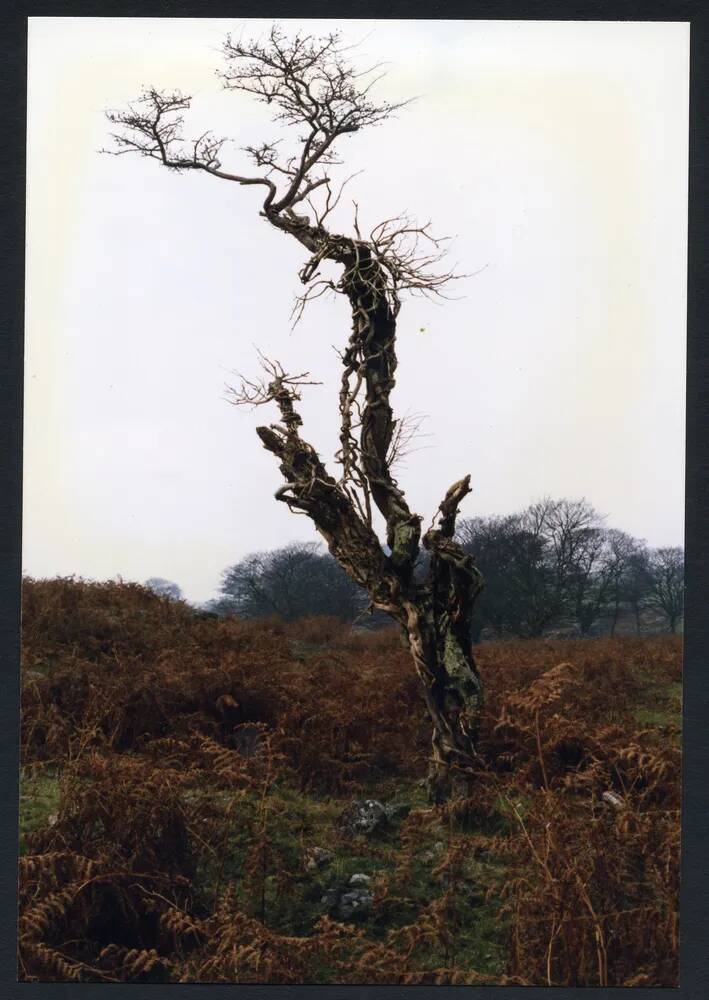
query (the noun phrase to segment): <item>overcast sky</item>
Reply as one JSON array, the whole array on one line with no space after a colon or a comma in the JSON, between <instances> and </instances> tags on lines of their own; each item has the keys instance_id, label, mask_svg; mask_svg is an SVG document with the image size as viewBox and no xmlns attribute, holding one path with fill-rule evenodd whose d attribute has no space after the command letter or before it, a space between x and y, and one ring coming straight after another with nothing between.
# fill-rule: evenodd
<instances>
[{"instance_id":1,"label":"overcast sky","mask_svg":"<svg viewBox=\"0 0 709 1000\"><path fill-rule=\"evenodd\" d=\"M400 315L396 410L426 413L425 434L399 475L414 508L429 520L450 483L470 471L474 490L462 509L465 516L509 513L544 495L588 498L616 526L659 546L683 543L688 83L688 25L665 23L378 21L283 21L286 30L341 31L346 41L361 42L357 60L389 64L377 92L389 101L418 97L393 120L342 142L340 176L364 169L348 188L367 227L402 210L454 237L450 261L472 277L458 283L450 303L407 300ZM256 372L256 349L322 381L303 398L304 435L329 459L337 446L338 357L350 330L347 303L320 299L293 332L289 316L305 251L259 218L261 192L198 174L174 174L152 160L98 154L109 141L104 109L123 105L148 84L195 94L187 132L211 128L235 141L222 157L225 167L244 168L240 147L279 136L263 105L221 90L214 73L226 31L262 34L269 22L206 19L30 18L29 66L24 568L28 574L142 580L158 574L178 582L191 601L212 597L224 567L250 552L317 537L309 523L272 499L281 475L253 432L269 415L230 407L223 396L232 371ZM345 198L334 228L348 231L352 205Z\"/></svg>"}]
</instances>

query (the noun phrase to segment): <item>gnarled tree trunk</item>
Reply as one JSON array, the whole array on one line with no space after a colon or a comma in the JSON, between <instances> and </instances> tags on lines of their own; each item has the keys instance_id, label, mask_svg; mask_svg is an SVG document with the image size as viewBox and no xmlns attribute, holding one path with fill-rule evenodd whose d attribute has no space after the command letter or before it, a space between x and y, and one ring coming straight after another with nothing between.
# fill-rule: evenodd
<instances>
[{"instance_id":1,"label":"gnarled tree trunk","mask_svg":"<svg viewBox=\"0 0 709 1000\"><path fill-rule=\"evenodd\" d=\"M257 428L265 447L279 457L285 484L276 497L310 516L340 566L367 591L373 606L385 611L403 628L433 726L429 787L432 799L441 803L451 792L454 769L472 764L483 701L483 686L472 655L470 632L474 603L483 583L472 557L453 539L459 504L470 491L469 476L451 486L440 506L437 524L421 536L421 517L412 512L392 473L390 452L395 425L389 398L395 384L396 356L395 351L396 315L389 300L383 271L368 245L323 233L297 217L277 216L271 220L278 228L289 231L320 257L331 254L345 266L342 285L352 309L352 334L342 358L344 367L340 400L341 430L339 460L346 473L339 482L330 477L315 450L299 436L301 421L293 405L298 396L296 382L274 365L264 397L275 401L280 408L281 424ZM388 554L382 547L370 524L372 503L385 519ZM413 571L422 544L430 556L427 580L416 582ZM364 395L359 410L359 438L354 437L353 407L359 390ZM354 484L364 499L354 496Z\"/></svg>"}]
</instances>

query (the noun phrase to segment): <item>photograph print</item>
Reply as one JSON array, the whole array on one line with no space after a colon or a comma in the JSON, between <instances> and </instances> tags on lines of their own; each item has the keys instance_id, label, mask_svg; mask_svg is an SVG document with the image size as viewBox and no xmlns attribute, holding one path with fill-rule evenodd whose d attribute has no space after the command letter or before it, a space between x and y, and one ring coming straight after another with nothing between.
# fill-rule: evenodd
<instances>
[{"instance_id":1,"label":"photograph print","mask_svg":"<svg viewBox=\"0 0 709 1000\"><path fill-rule=\"evenodd\" d=\"M689 24L675 22L33 17L29 19L18 980L27 982L673 987L678 986L684 522Z\"/></svg>"}]
</instances>

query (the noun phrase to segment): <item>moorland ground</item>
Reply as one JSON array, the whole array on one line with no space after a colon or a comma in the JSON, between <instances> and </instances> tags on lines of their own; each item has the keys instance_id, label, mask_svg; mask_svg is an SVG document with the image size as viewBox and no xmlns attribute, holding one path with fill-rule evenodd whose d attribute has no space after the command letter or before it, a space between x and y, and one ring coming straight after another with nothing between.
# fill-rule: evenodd
<instances>
[{"instance_id":1,"label":"moorland ground","mask_svg":"<svg viewBox=\"0 0 709 1000\"><path fill-rule=\"evenodd\" d=\"M678 980L681 640L675 636L488 642L475 648L487 695L478 771L467 775L461 793L445 806L431 807L424 788L430 745L429 722L409 657L394 629L360 632L328 618L283 622L216 619L132 584L26 580L23 597L19 975L22 980L319 983L447 983L599 986L674 986Z\"/></svg>"}]
</instances>

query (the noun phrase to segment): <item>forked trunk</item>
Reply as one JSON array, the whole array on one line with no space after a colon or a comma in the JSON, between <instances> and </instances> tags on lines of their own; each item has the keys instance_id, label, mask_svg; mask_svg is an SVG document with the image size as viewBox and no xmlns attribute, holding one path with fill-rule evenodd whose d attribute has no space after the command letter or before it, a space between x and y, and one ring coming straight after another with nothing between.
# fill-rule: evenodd
<instances>
[{"instance_id":1,"label":"forked trunk","mask_svg":"<svg viewBox=\"0 0 709 1000\"><path fill-rule=\"evenodd\" d=\"M437 803L446 799L455 787L455 776L473 763L482 704L482 686L471 652L472 611L483 580L472 559L454 539L458 507L471 488L469 475L448 489L430 529L421 537L421 517L412 511L392 471L392 444L397 425L390 402L397 365L395 346L397 302L393 300L386 274L371 244L332 236L292 213L275 215L269 217L275 226L292 233L316 255L303 271L306 279L324 256L344 264L345 271L338 287L348 296L352 315L351 335L342 356L343 369L340 393L340 447L337 458L343 473L337 481L329 474L315 450L300 437L301 418L294 408L301 376L289 377L276 365L266 366L272 378L256 398L258 402L276 401L282 422L256 429L265 447L279 457L285 484L275 496L312 519L338 564L368 593L373 607L387 612L405 631L433 727L430 785L431 796ZM413 572L422 543L430 557L427 580L418 583ZM373 530L372 517L376 509L386 523L386 550ZM254 396L246 393L243 400L253 402Z\"/></svg>"}]
</instances>

